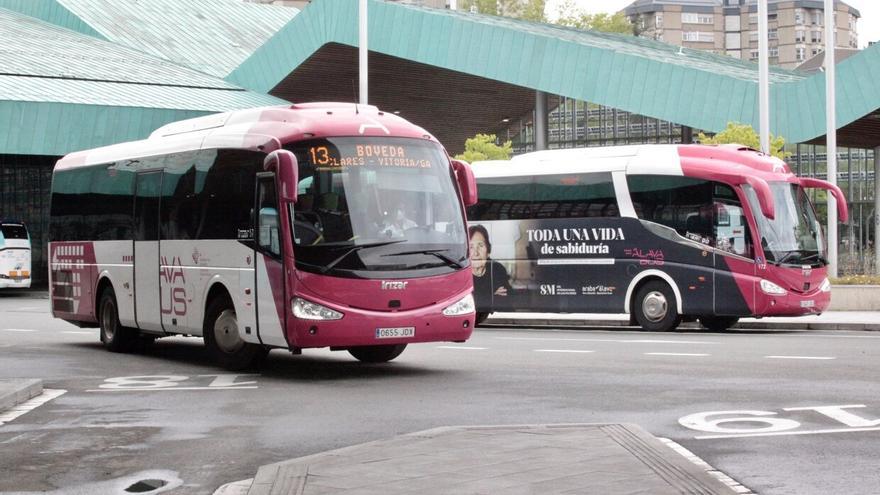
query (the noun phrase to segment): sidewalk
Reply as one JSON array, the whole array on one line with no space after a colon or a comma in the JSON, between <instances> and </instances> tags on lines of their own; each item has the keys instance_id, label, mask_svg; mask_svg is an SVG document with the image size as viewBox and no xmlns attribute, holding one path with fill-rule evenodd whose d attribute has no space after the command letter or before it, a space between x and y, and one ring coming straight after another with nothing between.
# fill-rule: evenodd
<instances>
[{"instance_id":1,"label":"sidewalk","mask_svg":"<svg viewBox=\"0 0 880 495\"><path fill-rule=\"evenodd\" d=\"M840 311L832 311L818 315L793 317L742 318L732 329L806 330L838 330L861 331L880 331L880 312ZM548 313L493 313L483 325L490 326L555 327L612 327L629 326L629 315L624 314ZM681 323L679 329L702 329L698 322Z\"/></svg>"},{"instance_id":2,"label":"sidewalk","mask_svg":"<svg viewBox=\"0 0 880 495\"><path fill-rule=\"evenodd\" d=\"M0 413L12 408L19 404L39 395L43 393L42 381L35 379L0 379Z\"/></svg>"},{"instance_id":3,"label":"sidewalk","mask_svg":"<svg viewBox=\"0 0 880 495\"><path fill-rule=\"evenodd\" d=\"M734 494L738 492L689 460L637 426L625 424L575 424L569 425L483 426L438 428L326 452L260 467L251 485L246 481L225 485L214 493L232 494L233 490L246 495L315 494L387 495L420 493L431 494L528 494L597 493L613 495L634 494Z\"/></svg>"}]
</instances>

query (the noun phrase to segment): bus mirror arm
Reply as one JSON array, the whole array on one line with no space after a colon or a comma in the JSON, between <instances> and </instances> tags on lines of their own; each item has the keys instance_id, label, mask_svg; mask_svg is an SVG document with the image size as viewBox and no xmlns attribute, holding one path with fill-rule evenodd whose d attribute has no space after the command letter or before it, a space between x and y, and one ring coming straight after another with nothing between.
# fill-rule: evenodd
<instances>
[{"instance_id":1,"label":"bus mirror arm","mask_svg":"<svg viewBox=\"0 0 880 495\"><path fill-rule=\"evenodd\" d=\"M811 178L799 178L800 185L805 188L812 188L825 189L833 195L836 201L837 205L839 221L845 224L848 220L848 207L845 196L839 187L829 182L823 180Z\"/></svg>"},{"instance_id":2,"label":"bus mirror arm","mask_svg":"<svg viewBox=\"0 0 880 495\"><path fill-rule=\"evenodd\" d=\"M772 221L775 217L775 205L772 192L768 183L764 180L760 178L752 176L744 176L742 182L752 187L756 193L759 205L763 215Z\"/></svg>"},{"instance_id":3,"label":"bus mirror arm","mask_svg":"<svg viewBox=\"0 0 880 495\"><path fill-rule=\"evenodd\" d=\"M298 182L298 162L294 154L287 150L282 149L271 152L264 160L264 170L274 172L278 181L279 193L279 197L283 200L295 203L297 200Z\"/></svg>"},{"instance_id":4,"label":"bus mirror arm","mask_svg":"<svg viewBox=\"0 0 880 495\"><path fill-rule=\"evenodd\" d=\"M475 178L472 170L469 164L463 160L452 159L451 162L461 193L463 202L466 207L475 205L477 202L477 187Z\"/></svg>"}]
</instances>

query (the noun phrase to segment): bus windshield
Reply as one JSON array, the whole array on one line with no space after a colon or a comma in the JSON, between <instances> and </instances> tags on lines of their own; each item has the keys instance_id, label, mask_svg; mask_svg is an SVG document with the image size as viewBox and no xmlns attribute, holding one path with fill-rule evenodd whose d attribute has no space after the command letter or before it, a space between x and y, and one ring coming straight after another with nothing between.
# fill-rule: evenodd
<instances>
[{"instance_id":1,"label":"bus windshield","mask_svg":"<svg viewBox=\"0 0 880 495\"><path fill-rule=\"evenodd\" d=\"M756 192L748 185L743 186L752 209L754 211L762 245L768 262L774 262L780 264L826 264L824 241L820 225L808 196L800 185L787 182L769 182L773 194L776 212L775 219L771 220L761 215Z\"/></svg>"},{"instance_id":2,"label":"bus windshield","mask_svg":"<svg viewBox=\"0 0 880 495\"><path fill-rule=\"evenodd\" d=\"M11 239L28 239L27 229L23 225L17 224L2 224L0 227L0 232L2 235L0 238Z\"/></svg>"},{"instance_id":3,"label":"bus windshield","mask_svg":"<svg viewBox=\"0 0 880 495\"><path fill-rule=\"evenodd\" d=\"M297 157L299 166L298 200L291 213L294 250L298 268L313 272L369 276L365 272L385 272L437 268L440 273L463 268L467 263L465 226L449 161L441 148L433 142L407 138L346 138L323 139L291 144L289 148Z\"/></svg>"}]
</instances>

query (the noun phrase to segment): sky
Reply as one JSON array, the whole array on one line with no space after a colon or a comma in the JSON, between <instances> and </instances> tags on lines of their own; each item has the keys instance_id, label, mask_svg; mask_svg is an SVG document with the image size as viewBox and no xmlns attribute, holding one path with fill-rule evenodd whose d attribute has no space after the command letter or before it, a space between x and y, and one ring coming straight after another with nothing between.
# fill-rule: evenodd
<instances>
[{"instance_id":1,"label":"sky","mask_svg":"<svg viewBox=\"0 0 880 495\"><path fill-rule=\"evenodd\" d=\"M865 47L869 41L880 41L880 0L843 0L849 5L859 10L861 16L858 27L860 47ZM582 9L590 13L608 12L612 13L622 10L634 0L575 0L576 4ZM558 4L562 3L562 0L547 0L547 7L546 11L552 19Z\"/></svg>"}]
</instances>

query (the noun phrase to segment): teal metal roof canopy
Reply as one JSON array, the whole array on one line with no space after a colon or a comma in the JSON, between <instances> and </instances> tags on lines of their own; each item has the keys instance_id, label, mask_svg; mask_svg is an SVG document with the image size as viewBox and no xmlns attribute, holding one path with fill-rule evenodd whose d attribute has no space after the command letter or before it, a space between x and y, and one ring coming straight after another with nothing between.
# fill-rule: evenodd
<instances>
[{"instance_id":1,"label":"teal metal roof canopy","mask_svg":"<svg viewBox=\"0 0 880 495\"><path fill-rule=\"evenodd\" d=\"M596 103L713 132L723 130L728 122L748 123L757 128L757 65L729 57L675 46L636 37L601 33L456 11L439 10L377 0L370 0L370 49L373 53L420 65ZM333 45L357 47L357 0L315 0L228 76L227 80L259 92L274 92L295 71ZM824 74L809 76L782 69L771 70L771 131L791 142L806 142L824 136ZM880 46L874 46L838 64L837 127L844 127L880 109L880 86L871 83L880 77ZM351 88L351 80L337 80L329 70L323 84L341 84ZM394 84L393 78L376 79L371 71L371 86ZM432 130L437 127L429 122L416 122ZM461 108L461 112L479 112L480 108ZM875 138L880 146L880 128ZM497 102L486 99L486 107Z\"/></svg>"},{"instance_id":2,"label":"teal metal roof canopy","mask_svg":"<svg viewBox=\"0 0 880 495\"><path fill-rule=\"evenodd\" d=\"M293 8L229 0L0 0L0 6L84 34L123 46L221 78L226 76L300 11Z\"/></svg>"},{"instance_id":3,"label":"teal metal roof canopy","mask_svg":"<svg viewBox=\"0 0 880 495\"><path fill-rule=\"evenodd\" d=\"M223 80L152 56L136 50L97 39L8 10L0 9L0 65L3 69L0 79L0 154L62 155L74 151L148 136L151 131L168 122L210 113L257 106L282 104L286 101L270 96L245 90Z\"/></svg>"}]
</instances>

